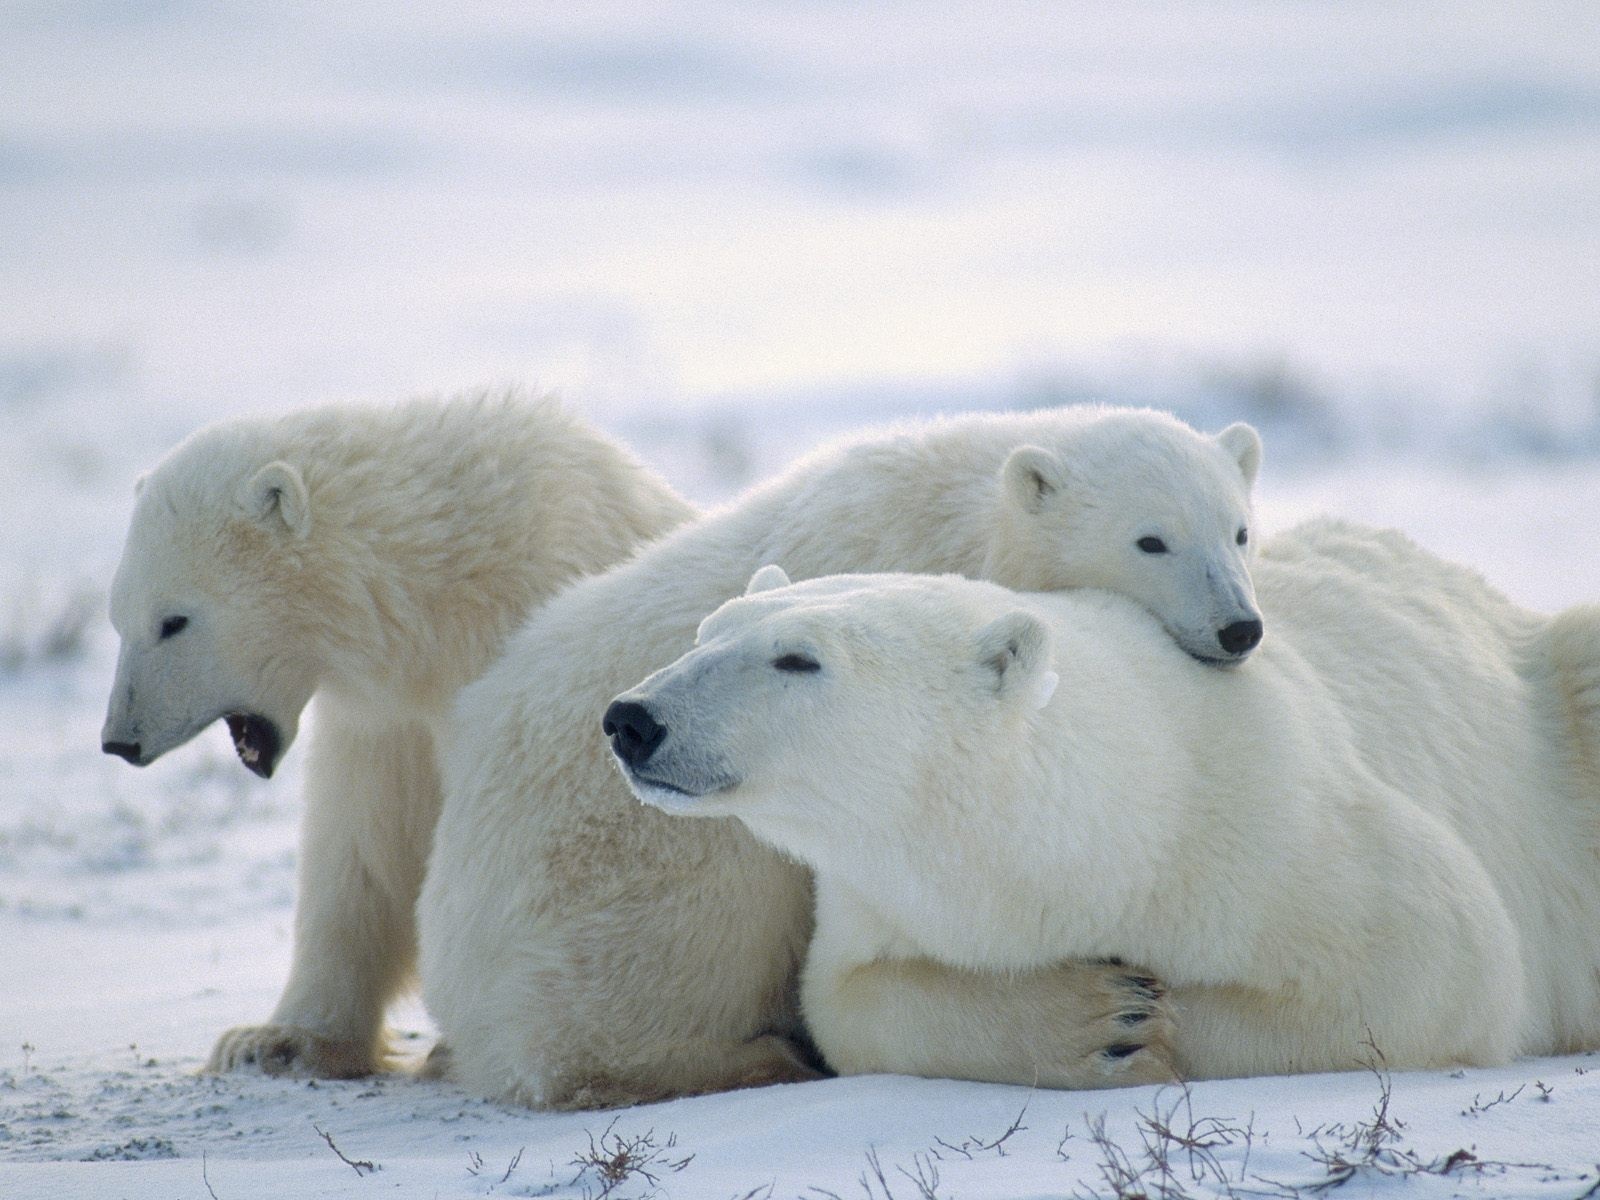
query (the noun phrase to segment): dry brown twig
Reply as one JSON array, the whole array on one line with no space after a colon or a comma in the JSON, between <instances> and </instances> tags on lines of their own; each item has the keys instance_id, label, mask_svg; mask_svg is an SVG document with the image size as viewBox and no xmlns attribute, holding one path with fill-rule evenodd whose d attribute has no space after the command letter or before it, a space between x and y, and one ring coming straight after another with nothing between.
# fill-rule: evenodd
<instances>
[{"instance_id":1,"label":"dry brown twig","mask_svg":"<svg viewBox=\"0 0 1600 1200\"><path fill-rule=\"evenodd\" d=\"M1516 1099L1525 1089L1525 1085L1521 1085L1509 1094L1502 1089L1497 1096L1488 1101L1482 1101L1481 1094L1475 1094L1474 1099L1467 1109L1462 1110L1462 1116L1478 1116L1501 1104L1507 1104Z\"/></svg>"},{"instance_id":2,"label":"dry brown twig","mask_svg":"<svg viewBox=\"0 0 1600 1200\"><path fill-rule=\"evenodd\" d=\"M1027 1126L1022 1123L1032 1096L1025 1102L1007 1128L995 1138L987 1141L970 1135L958 1143L953 1144L941 1138L935 1138L935 1145L971 1161L976 1155L994 1151L1000 1158L1006 1155L1005 1143L1014 1136L1027 1130ZM936 1151L929 1151L935 1159L940 1158Z\"/></svg>"},{"instance_id":3,"label":"dry brown twig","mask_svg":"<svg viewBox=\"0 0 1600 1200\"><path fill-rule=\"evenodd\" d=\"M693 1153L677 1160L668 1156L677 1146L676 1134L669 1135L664 1143L656 1143L653 1129L634 1137L624 1137L614 1132L619 1118L613 1118L598 1139L587 1130L588 1148L573 1158L572 1163L580 1169L572 1181L575 1185L590 1171L594 1171L602 1190L592 1195L592 1200L604 1200L635 1175L654 1188L660 1185L660 1173L677 1173L685 1169L693 1159Z\"/></svg>"},{"instance_id":4,"label":"dry brown twig","mask_svg":"<svg viewBox=\"0 0 1600 1200\"><path fill-rule=\"evenodd\" d=\"M353 1160L345 1155L328 1132L313 1124L314 1129L338 1158L342 1162L349 1166L360 1176L367 1174L374 1173L381 1168L372 1161L359 1159Z\"/></svg>"}]
</instances>

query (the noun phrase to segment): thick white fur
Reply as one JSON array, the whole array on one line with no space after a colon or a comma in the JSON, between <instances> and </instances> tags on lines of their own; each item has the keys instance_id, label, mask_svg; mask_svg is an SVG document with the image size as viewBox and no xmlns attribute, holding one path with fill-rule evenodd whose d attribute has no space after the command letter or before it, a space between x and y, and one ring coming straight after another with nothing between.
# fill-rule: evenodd
<instances>
[{"instance_id":1,"label":"thick white fur","mask_svg":"<svg viewBox=\"0 0 1600 1200\"><path fill-rule=\"evenodd\" d=\"M1071 957L1116 954L1140 962L1173 987L1178 1067L1191 1078L1342 1069L1358 1064L1369 1034L1392 1066L1482 1065L1600 1045L1600 784L1593 772L1600 614L1590 607L1550 619L1515 608L1471 572L1436 559L1399 535L1319 521L1276 539L1256 562L1256 584L1272 635L1252 663L1235 673L1203 669L1177 652L1143 612L1113 594L1026 595L958 578L840 577L734 600L704 624L699 648L622 698L647 705L669 732L637 774L640 797L700 816L736 815L758 836L816 869L817 928L804 978L804 1015L828 1061L843 1072L904 1071L1032 1083L1026 1062L979 1050L994 1014L969 1000L929 1005L919 992L862 986L886 961L930 959L969 971L1007 973ZM773 670L773 656L802 648L820 667L807 675ZM1053 663L1061 685L1041 710L1031 681ZM1042 1009L1025 1022L1043 1041L1050 1030Z\"/></svg>"},{"instance_id":2,"label":"thick white fur","mask_svg":"<svg viewBox=\"0 0 1600 1200\"><path fill-rule=\"evenodd\" d=\"M423 996L453 1054L453 1077L479 1094L547 1106L610 1105L809 1075L788 1039L798 1031L794 978L810 932L809 876L756 842L736 822L678 823L638 806L613 768L599 727L602 710L616 693L682 653L702 617L767 561L780 560L800 578L859 568L991 573L1009 581L1047 587L1070 586L1078 569L1147 603L1176 631L1200 627L1251 601L1238 530L1247 524L1259 440L1243 425L1214 440L1153 412L1091 409L957 418L823 449L733 505L664 539L627 564L577 584L534 615L482 679L463 690L456 712L461 730L441 764L447 797L418 911ZM1038 973L1039 1003L1060 1008L1062 1035L1047 1069L1066 1081L1159 1079L1160 1020L1150 1015L1147 983L1108 966L1069 966ZM1161 562L1136 550L1136 538L1157 529L1177 548ZM1117 1017L1140 1020L1149 1035L1132 1045ZM1196 596L1170 579L1200 563ZM1042 487L1021 466L1049 472Z\"/></svg>"},{"instance_id":3,"label":"thick white fur","mask_svg":"<svg viewBox=\"0 0 1600 1200\"><path fill-rule=\"evenodd\" d=\"M290 979L269 1024L225 1033L210 1060L214 1070L255 1062L269 1070L338 1076L366 1073L382 1062L384 1005L411 975L415 954L413 911L440 801L435 742L454 693L488 664L510 629L563 584L613 564L692 514L690 508L633 458L553 403L508 395L414 402L390 408L328 407L271 419L227 421L197 432L172 451L141 484L110 604L123 645L107 716L106 741L138 744L147 763L228 712L259 712L280 726L287 750L307 700L317 697L306 789L293 962ZM189 624L162 640L162 621L180 614Z\"/></svg>"}]
</instances>

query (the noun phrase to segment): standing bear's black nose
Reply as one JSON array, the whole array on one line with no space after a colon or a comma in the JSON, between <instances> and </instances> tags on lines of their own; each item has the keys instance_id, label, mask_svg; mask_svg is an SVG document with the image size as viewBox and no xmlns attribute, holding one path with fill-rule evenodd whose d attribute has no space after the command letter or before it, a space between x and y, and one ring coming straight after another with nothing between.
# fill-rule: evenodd
<instances>
[{"instance_id":1,"label":"standing bear's black nose","mask_svg":"<svg viewBox=\"0 0 1600 1200\"><path fill-rule=\"evenodd\" d=\"M120 757L138 766L141 755L141 743L133 743L106 741L101 745L104 753Z\"/></svg>"},{"instance_id":2,"label":"standing bear's black nose","mask_svg":"<svg viewBox=\"0 0 1600 1200\"><path fill-rule=\"evenodd\" d=\"M1263 622L1257 619L1234 622L1219 631L1218 640L1224 651L1231 655L1242 655L1249 652L1260 642L1263 635Z\"/></svg>"},{"instance_id":3,"label":"standing bear's black nose","mask_svg":"<svg viewBox=\"0 0 1600 1200\"><path fill-rule=\"evenodd\" d=\"M621 700L612 702L602 717L602 730L611 740L613 752L629 767L638 768L644 765L666 736L667 728L658 722L642 703Z\"/></svg>"}]
</instances>

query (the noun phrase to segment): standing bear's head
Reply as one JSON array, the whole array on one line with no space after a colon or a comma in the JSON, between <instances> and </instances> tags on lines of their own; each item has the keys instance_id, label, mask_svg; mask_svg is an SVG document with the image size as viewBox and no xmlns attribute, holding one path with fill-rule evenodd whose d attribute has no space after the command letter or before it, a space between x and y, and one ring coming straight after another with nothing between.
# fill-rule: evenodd
<instances>
[{"instance_id":1,"label":"standing bear's head","mask_svg":"<svg viewBox=\"0 0 1600 1200\"><path fill-rule=\"evenodd\" d=\"M243 422L207 429L188 438L139 483L129 533L110 591L110 617L122 641L102 737L103 749L141 767L189 740L212 722L225 718L242 762L259 776L269 776L296 734L300 716L315 687L314 668L304 648L323 596L306 584L305 562L313 512L306 482L297 467L275 458L266 426Z\"/></svg>"},{"instance_id":2,"label":"standing bear's head","mask_svg":"<svg viewBox=\"0 0 1600 1200\"><path fill-rule=\"evenodd\" d=\"M613 700L601 723L631 789L644 803L680 815L737 816L765 839L814 864L838 841L838 830L897 819L888 809L904 800L907 813L918 807L916 797L944 780L1011 760L1030 716L1049 702L1056 684L1048 626L997 585L949 576L880 575L834 576L791 585L777 566L756 572L745 595L722 606L701 624L695 649Z\"/></svg>"},{"instance_id":3,"label":"standing bear's head","mask_svg":"<svg viewBox=\"0 0 1600 1200\"><path fill-rule=\"evenodd\" d=\"M1262 460L1261 439L1251 426L1237 422L1213 437L1200 434L1174 417L1149 410L1108 410L1096 420L1074 431L1067 450L1022 446L1010 454L1000 473L997 515L983 577L1020 591L1051 591L1071 587L1101 588L1131 597L1156 616L1181 648L1200 661L1226 666L1242 662L1262 640L1263 626L1249 571L1253 547L1251 491Z\"/></svg>"}]
</instances>

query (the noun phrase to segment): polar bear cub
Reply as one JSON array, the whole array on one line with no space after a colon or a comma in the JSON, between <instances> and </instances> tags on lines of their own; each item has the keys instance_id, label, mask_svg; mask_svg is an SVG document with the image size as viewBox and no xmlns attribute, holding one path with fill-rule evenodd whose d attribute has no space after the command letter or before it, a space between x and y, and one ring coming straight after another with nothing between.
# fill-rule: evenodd
<instances>
[{"instance_id":1,"label":"polar bear cub","mask_svg":"<svg viewBox=\"0 0 1600 1200\"><path fill-rule=\"evenodd\" d=\"M1351 1068L1369 1034L1395 1067L1503 1063L1509 1056L1600 1045L1600 874L1594 870L1599 795L1575 751L1546 618L1515 609L1471 574L1438 561L1397 536L1320 523L1286 536L1257 563L1256 582L1273 634L1246 671L1208 671L1176 650L1145 612L1112 593L1021 594L957 577L843 576L790 586L774 567L702 623L696 648L617 699L606 716L616 757L638 798L671 815L738 818L760 838L816 870L817 928L803 976L803 1012L825 1058L841 1072L898 1071L1032 1083L1029 1064L974 1056L992 1016L979 1005L928 1005L858 987L858 975L881 960L923 957L970 972L1013 973L1064 959L1116 955L1140 962L1173 986L1177 1067L1190 1078ZM1600 648L1591 613L1585 655Z\"/></svg>"},{"instance_id":2,"label":"polar bear cub","mask_svg":"<svg viewBox=\"0 0 1600 1200\"><path fill-rule=\"evenodd\" d=\"M292 969L270 1022L227 1032L212 1053L213 1070L255 1064L269 1071L340 1077L365 1074L384 1062L384 1007L411 976L415 951L414 908L441 798L435 752L456 690L487 666L507 633L534 607L576 576L608 567L688 517L692 509L631 455L553 402L505 394L416 401L387 408L343 405L219 422L188 437L142 480L109 603L121 646L103 733L103 749L142 767L221 719L228 723L244 766L268 777L291 747L308 701L317 698L308 764Z\"/></svg>"},{"instance_id":3,"label":"polar bear cub","mask_svg":"<svg viewBox=\"0 0 1600 1200\"><path fill-rule=\"evenodd\" d=\"M613 696L682 654L702 618L772 560L807 578L853 570L946 571L1030 587L1115 586L1148 609L1196 660L1237 663L1262 637L1250 576L1251 487L1262 457L1259 437L1242 423L1211 437L1153 410L1079 408L957 417L862 434L819 449L730 505L663 538L620 567L578 582L536 612L483 677L463 690L457 708L458 738L440 763L447 795L417 911L424 1001L452 1052L451 1077L476 1093L548 1107L599 1107L808 1076L794 1049L799 1026L794 979L811 929L810 877L731 822L677 823L639 806L615 770L594 723ZM1104 964L1065 964L1039 975L1039 1004L1086 1034L1059 1038L1048 1078L1141 1082L1165 1076L1153 1063L1165 1012L1142 977ZM973 1003L1013 1004L1017 986L998 996L972 978ZM1116 1017L1140 1017L1136 1039Z\"/></svg>"}]
</instances>

